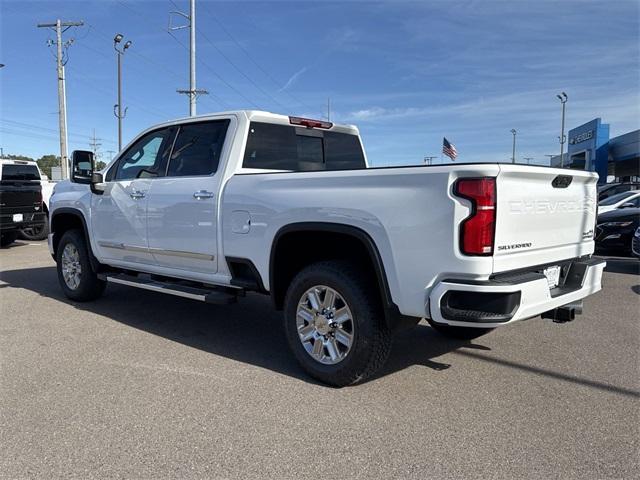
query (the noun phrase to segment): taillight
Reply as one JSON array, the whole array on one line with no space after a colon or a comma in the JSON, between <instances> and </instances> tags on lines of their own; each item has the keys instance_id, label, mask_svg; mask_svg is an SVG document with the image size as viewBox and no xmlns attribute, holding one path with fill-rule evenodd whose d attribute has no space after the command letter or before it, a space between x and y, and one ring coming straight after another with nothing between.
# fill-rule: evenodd
<instances>
[{"instance_id":1,"label":"taillight","mask_svg":"<svg viewBox=\"0 0 640 480\"><path fill-rule=\"evenodd\" d=\"M467 255L492 255L494 246L496 196L496 186L494 177L484 177L480 178L466 178L457 180L454 189L455 195L468 200L472 203L471 215L464 220L461 225L460 245L463 253Z\"/></svg>"}]
</instances>

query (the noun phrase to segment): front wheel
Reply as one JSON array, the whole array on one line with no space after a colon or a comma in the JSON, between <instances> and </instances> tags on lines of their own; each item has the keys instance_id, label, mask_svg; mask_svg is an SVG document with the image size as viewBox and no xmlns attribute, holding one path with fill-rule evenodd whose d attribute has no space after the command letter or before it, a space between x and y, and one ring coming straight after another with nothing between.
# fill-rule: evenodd
<instances>
[{"instance_id":1,"label":"front wheel","mask_svg":"<svg viewBox=\"0 0 640 480\"><path fill-rule=\"evenodd\" d=\"M375 373L387 360L391 345L391 335L386 325L376 286L367 280L367 275L350 262L327 261L313 264L300 271L292 281L286 294L284 319L286 336L293 353L303 369L313 377L327 384L340 387L363 381Z\"/></svg>"},{"instance_id":2,"label":"front wheel","mask_svg":"<svg viewBox=\"0 0 640 480\"><path fill-rule=\"evenodd\" d=\"M439 333L447 337L462 340L471 340L480 337L494 330L493 328L460 327L441 324L431 321L433 320L428 319L428 324Z\"/></svg>"},{"instance_id":3,"label":"front wheel","mask_svg":"<svg viewBox=\"0 0 640 480\"><path fill-rule=\"evenodd\" d=\"M96 299L102 295L106 286L106 282L99 279L91 267L88 248L84 235L78 230L68 230L62 237L57 247L56 256L57 269L59 282L65 294L69 299L82 302Z\"/></svg>"}]
</instances>

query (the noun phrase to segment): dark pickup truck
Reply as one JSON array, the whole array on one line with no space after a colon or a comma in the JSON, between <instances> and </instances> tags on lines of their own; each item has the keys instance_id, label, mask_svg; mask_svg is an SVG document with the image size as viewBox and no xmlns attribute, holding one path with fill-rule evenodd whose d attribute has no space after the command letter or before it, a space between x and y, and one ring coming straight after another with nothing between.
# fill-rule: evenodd
<instances>
[{"instance_id":1,"label":"dark pickup truck","mask_svg":"<svg viewBox=\"0 0 640 480\"><path fill-rule=\"evenodd\" d=\"M39 227L45 223L46 215L43 210L40 177L37 166L32 162L17 160L0 159L0 246L5 247L14 242L20 230L25 229Z\"/></svg>"}]
</instances>

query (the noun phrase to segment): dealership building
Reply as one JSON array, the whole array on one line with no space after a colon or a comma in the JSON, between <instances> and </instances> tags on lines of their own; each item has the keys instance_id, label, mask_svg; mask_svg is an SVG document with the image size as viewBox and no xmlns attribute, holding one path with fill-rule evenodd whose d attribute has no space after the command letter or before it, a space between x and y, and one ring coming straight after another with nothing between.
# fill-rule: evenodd
<instances>
[{"instance_id":1,"label":"dealership building","mask_svg":"<svg viewBox=\"0 0 640 480\"><path fill-rule=\"evenodd\" d=\"M594 171L598 173L600 177L599 184L607 181L640 181L640 129L613 138L609 138L609 124L603 124L599 117L569 131L567 136L568 144L567 152L563 156L563 161L558 155L551 158L551 166L558 167L562 165L566 168Z\"/></svg>"}]
</instances>

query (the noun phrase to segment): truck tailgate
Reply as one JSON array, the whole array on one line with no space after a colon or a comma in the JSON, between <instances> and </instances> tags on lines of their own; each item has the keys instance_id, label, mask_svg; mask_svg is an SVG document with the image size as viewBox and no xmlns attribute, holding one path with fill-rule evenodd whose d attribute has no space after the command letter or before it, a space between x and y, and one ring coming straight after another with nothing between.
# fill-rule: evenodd
<instances>
[{"instance_id":1,"label":"truck tailgate","mask_svg":"<svg viewBox=\"0 0 640 480\"><path fill-rule=\"evenodd\" d=\"M595 226L597 205L596 174L582 171L513 165L501 165L496 187L497 195L494 258L494 272L513 270L577 257L593 253L594 247L593 235Z\"/></svg>"},{"instance_id":2,"label":"truck tailgate","mask_svg":"<svg viewBox=\"0 0 640 480\"><path fill-rule=\"evenodd\" d=\"M0 203L3 213L10 213L24 211L24 208L32 209L36 206L40 207L42 199L41 192L41 186L39 181L18 181L2 180L0 183Z\"/></svg>"}]
</instances>

